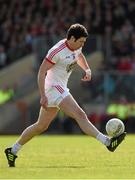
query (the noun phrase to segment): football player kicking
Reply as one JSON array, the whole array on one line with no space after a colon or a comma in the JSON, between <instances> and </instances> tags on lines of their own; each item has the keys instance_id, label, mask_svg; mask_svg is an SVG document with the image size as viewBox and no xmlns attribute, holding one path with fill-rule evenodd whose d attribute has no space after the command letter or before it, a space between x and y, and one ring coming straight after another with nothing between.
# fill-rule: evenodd
<instances>
[{"instance_id":1,"label":"football player kicking","mask_svg":"<svg viewBox=\"0 0 135 180\"><path fill-rule=\"evenodd\" d=\"M115 138L110 138L100 132L88 119L86 114L83 110L78 104L70 93L67 87L68 80L75 66L78 65L84 70L85 74L81 81L91 81L91 70L87 62L85 57L82 52L82 48L84 45L88 36L88 32L84 26L80 24L74 24L70 26L67 32L66 38L60 41L51 48L48 52L41 65L39 69L38 76L38 85L41 98L40 101L41 106L37 122L30 126L25 129L15 144L11 145L13 146L5 149L5 153L7 158L9 167L15 167L15 159L16 161L18 151L22 148L23 145L29 141L35 136L42 133L43 131L47 130L48 127L57 114L60 109L67 115L73 118L78 124L84 133L93 137L100 141L100 142L106 146L108 150L113 152L124 139L126 134L125 132L119 136Z\"/></svg>"}]
</instances>

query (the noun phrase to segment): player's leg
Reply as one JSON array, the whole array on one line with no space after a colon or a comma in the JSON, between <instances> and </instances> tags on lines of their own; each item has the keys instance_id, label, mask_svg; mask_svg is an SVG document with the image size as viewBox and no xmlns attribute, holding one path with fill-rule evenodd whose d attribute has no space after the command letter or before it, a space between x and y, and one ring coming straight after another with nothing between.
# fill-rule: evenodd
<instances>
[{"instance_id":1,"label":"player's leg","mask_svg":"<svg viewBox=\"0 0 135 180\"><path fill-rule=\"evenodd\" d=\"M44 131L47 130L48 127L57 114L58 110L58 108L56 107L49 107L46 109L45 109L41 107L39 115L37 122L25 129L20 137L17 142L21 145L23 145L27 142L34 136L40 134Z\"/></svg>"},{"instance_id":2,"label":"player's leg","mask_svg":"<svg viewBox=\"0 0 135 180\"><path fill-rule=\"evenodd\" d=\"M39 115L37 122L25 129L17 141L11 148L7 148L5 151L6 156L8 161L9 167L14 167L15 165L15 160L17 157L16 155L19 150L21 149L22 145L23 145L33 138L35 136L39 134L40 134L47 129L49 125L55 117L58 111L58 108L54 107L48 107L46 110L41 107Z\"/></svg>"},{"instance_id":3,"label":"player's leg","mask_svg":"<svg viewBox=\"0 0 135 180\"><path fill-rule=\"evenodd\" d=\"M104 144L109 146L110 140L107 136L104 135L100 132L99 131L89 120L87 117L86 113L82 110L82 109L77 103L71 95L67 95L69 96L66 96L60 104L59 106L61 110L65 112L65 114L66 114L71 117L75 119L84 133L92 136L96 138Z\"/></svg>"},{"instance_id":4,"label":"player's leg","mask_svg":"<svg viewBox=\"0 0 135 180\"><path fill-rule=\"evenodd\" d=\"M69 116L70 116L76 120L80 127L85 133L94 137L107 146L108 150L113 152L119 145L124 139L126 135L126 133L125 132L117 137L111 139L104 135L88 120L87 116L83 110L82 110L74 99L71 95L67 95L60 104L59 107Z\"/></svg>"}]
</instances>

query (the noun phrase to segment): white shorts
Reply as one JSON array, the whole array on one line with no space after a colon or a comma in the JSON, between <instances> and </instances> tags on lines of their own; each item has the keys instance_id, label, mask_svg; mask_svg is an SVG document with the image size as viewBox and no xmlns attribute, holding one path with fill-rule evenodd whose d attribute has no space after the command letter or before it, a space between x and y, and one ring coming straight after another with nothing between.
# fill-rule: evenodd
<instances>
[{"instance_id":1,"label":"white shorts","mask_svg":"<svg viewBox=\"0 0 135 180\"><path fill-rule=\"evenodd\" d=\"M58 107L59 105L66 96L70 95L69 89L68 88L64 88L59 85L55 85L55 86L46 87L45 92L46 95L48 99L48 107Z\"/></svg>"}]
</instances>

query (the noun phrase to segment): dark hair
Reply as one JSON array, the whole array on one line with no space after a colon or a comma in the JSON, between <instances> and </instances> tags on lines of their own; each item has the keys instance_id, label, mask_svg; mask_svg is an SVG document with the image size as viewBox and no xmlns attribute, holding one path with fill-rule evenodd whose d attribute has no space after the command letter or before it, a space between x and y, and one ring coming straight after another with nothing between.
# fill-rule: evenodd
<instances>
[{"instance_id":1,"label":"dark hair","mask_svg":"<svg viewBox=\"0 0 135 180\"><path fill-rule=\"evenodd\" d=\"M86 28L82 25L77 23L78 24L75 24L71 25L67 32L67 39L68 41L71 37L72 35L76 40L82 37L88 37L88 33Z\"/></svg>"}]
</instances>

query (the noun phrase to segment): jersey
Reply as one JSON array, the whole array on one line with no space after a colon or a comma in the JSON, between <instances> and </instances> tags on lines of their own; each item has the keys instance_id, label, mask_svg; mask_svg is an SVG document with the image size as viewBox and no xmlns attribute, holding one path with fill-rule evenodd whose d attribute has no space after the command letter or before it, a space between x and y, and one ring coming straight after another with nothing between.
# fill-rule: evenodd
<instances>
[{"instance_id":1,"label":"jersey","mask_svg":"<svg viewBox=\"0 0 135 180\"><path fill-rule=\"evenodd\" d=\"M68 80L75 66L76 66L78 57L82 50L82 48L78 49L79 50L74 50L70 49L67 43L67 40L65 39L63 39L53 46L48 52L46 56L46 60L55 65L50 69L47 72L46 78L45 81L45 87L48 86L55 86L59 85L64 88L68 87L67 86Z\"/></svg>"}]
</instances>

